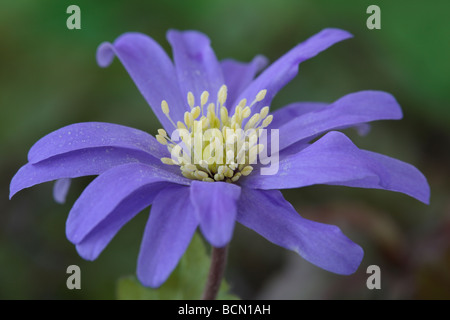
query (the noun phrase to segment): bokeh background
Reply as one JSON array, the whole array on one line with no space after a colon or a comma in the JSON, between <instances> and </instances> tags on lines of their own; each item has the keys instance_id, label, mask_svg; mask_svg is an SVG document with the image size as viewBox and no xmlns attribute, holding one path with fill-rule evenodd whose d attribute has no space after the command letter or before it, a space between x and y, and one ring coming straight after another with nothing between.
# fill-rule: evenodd
<instances>
[{"instance_id":1,"label":"bokeh background","mask_svg":"<svg viewBox=\"0 0 450 320\"><path fill-rule=\"evenodd\" d=\"M351 130L346 132L359 147L392 156L414 165L426 175L431 186L431 204L427 206L404 195L384 191L325 186L313 186L284 193L302 216L318 221L336 224L352 239L364 248L365 256L358 271L352 276L334 275L309 264L293 253L271 244L252 231L238 225L230 249L227 279L233 292L245 299L450 299L450 34L450 1L433 1L433 5L417 1L341 1L263 0L117 1L9 0L0 3L0 299L114 299L117 278L135 273L139 245L149 210L144 211L124 227L95 263L82 260L65 237L65 220L72 204L92 178L77 179L73 182L66 204L60 205L52 200L52 182L19 192L12 200L8 200L10 178L25 163L28 149L43 135L71 123L87 121L105 121L130 126L153 133L159 128L158 122L120 63L116 60L108 69L100 69L95 62L95 50L102 41L112 41L123 32L138 31L149 34L171 52L164 33L170 28L199 30L208 34L219 59L230 58L249 62L255 54L263 54L273 61L293 46L326 27L338 27L350 31L356 37L334 46L313 59L301 64L299 74L275 99L272 108L277 108L294 101L333 101L348 93L368 89L384 90L393 94L403 107L404 120L376 122L367 136L361 137ZM66 289L66 267L72 264L80 265L82 272L82 291ZM373 3L381 7L381 30L368 30L366 8ZM68 30L66 9L72 3L81 7L81 30ZM373 264L381 267L381 290L368 290L366 268Z\"/></svg>"}]
</instances>

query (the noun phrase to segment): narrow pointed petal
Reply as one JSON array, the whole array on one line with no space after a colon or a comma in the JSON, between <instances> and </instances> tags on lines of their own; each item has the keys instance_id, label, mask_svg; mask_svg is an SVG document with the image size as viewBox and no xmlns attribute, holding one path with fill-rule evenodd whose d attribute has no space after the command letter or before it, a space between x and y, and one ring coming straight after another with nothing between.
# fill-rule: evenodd
<instances>
[{"instance_id":1,"label":"narrow pointed petal","mask_svg":"<svg viewBox=\"0 0 450 320\"><path fill-rule=\"evenodd\" d=\"M11 181L10 186L10 198L19 191L41 183L66 178L73 178L94 175L98 175L116 166L131 163L144 163L159 168L163 171L169 171L175 174L175 169L163 164L157 159L145 152L121 148L107 147L89 148L61 154L47 159L34 164L29 163L20 168Z\"/></svg>"},{"instance_id":2,"label":"narrow pointed petal","mask_svg":"<svg viewBox=\"0 0 450 320\"><path fill-rule=\"evenodd\" d=\"M115 55L118 57L144 97L165 129L172 133L174 128L161 109L161 104L162 100L166 100L170 108L170 115L175 122L183 117L184 112L188 109L181 96L176 74L175 69L172 62L160 45L151 38L143 34L137 33L126 33L116 39L113 44L106 42L101 44L97 51L97 62L102 67L106 67L110 65Z\"/></svg>"},{"instance_id":3,"label":"narrow pointed petal","mask_svg":"<svg viewBox=\"0 0 450 320\"><path fill-rule=\"evenodd\" d=\"M382 189L394 191L403 193L417 199L425 204L429 204L430 198L430 187L424 175L416 168L409 164L387 156L366 150L359 150L362 156L366 157L367 161L367 164L376 167L379 171L379 177L380 181L375 184L367 179L348 181L344 183L329 183L332 184L343 185L353 187Z\"/></svg>"},{"instance_id":4,"label":"narrow pointed petal","mask_svg":"<svg viewBox=\"0 0 450 320\"><path fill-rule=\"evenodd\" d=\"M286 201L278 190L255 190L243 188L238 207L238 222L255 231L273 243L295 252L308 261L328 271L339 274L348 275L354 273L360 264L363 256L363 249L345 236L338 227L316 222L302 218L295 210L290 203Z\"/></svg>"},{"instance_id":5,"label":"narrow pointed petal","mask_svg":"<svg viewBox=\"0 0 450 320\"><path fill-rule=\"evenodd\" d=\"M237 204L240 194L240 187L233 184L222 182L212 182L193 181L191 185L190 199L196 211L202 233L212 246L217 247L223 247L231 240L234 228L237 209Z\"/></svg>"},{"instance_id":6,"label":"narrow pointed petal","mask_svg":"<svg viewBox=\"0 0 450 320\"><path fill-rule=\"evenodd\" d=\"M158 159L162 157L167 156L168 152L166 148L158 142L154 137L147 133L140 130L116 124L97 122L89 122L85 123L76 123L59 129L45 136L36 142L31 148L28 154L28 161L34 164L51 157L74 151L90 148L105 147L123 148L145 152Z\"/></svg>"},{"instance_id":7,"label":"narrow pointed petal","mask_svg":"<svg viewBox=\"0 0 450 320\"><path fill-rule=\"evenodd\" d=\"M247 87L237 100L238 102L245 97L250 104L261 89L266 89L267 91L265 98L254 106L253 110L258 111L264 106L270 105L273 98L278 92L283 87L297 75L299 64L315 56L328 48L334 44L353 36L349 33L339 29L325 29L296 46L272 64Z\"/></svg>"},{"instance_id":8,"label":"narrow pointed petal","mask_svg":"<svg viewBox=\"0 0 450 320\"><path fill-rule=\"evenodd\" d=\"M144 285L152 287L158 287L164 283L176 266L186 250L198 225L194 210L189 197L189 188L185 187L176 186L167 188L156 196L152 206L150 216L147 223L142 241L138 260L137 275L139 279Z\"/></svg>"},{"instance_id":9,"label":"narrow pointed petal","mask_svg":"<svg viewBox=\"0 0 450 320\"><path fill-rule=\"evenodd\" d=\"M309 141L313 139L309 138L306 138L306 139L301 140L290 145L279 152L279 158L280 160L293 154L295 154L299 152L310 145ZM364 124L359 124L352 127L357 131L357 132L360 136L364 136L368 134L369 133L371 129L371 125L367 123L362 123Z\"/></svg>"},{"instance_id":10,"label":"narrow pointed petal","mask_svg":"<svg viewBox=\"0 0 450 320\"><path fill-rule=\"evenodd\" d=\"M278 173L271 175L261 175L257 171L242 180L241 184L247 187L259 189L275 189L294 188L317 184L327 184L382 189L404 193L425 203L429 202L429 186L423 174L413 166L395 159L358 149L345 135L339 132L330 132L316 142L297 153L280 160Z\"/></svg>"},{"instance_id":11,"label":"narrow pointed petal","mask_svg":"<svg viewBox=\"0 0 450 320\"><path fill-rule=\"evenodd\" d=\"M238 96L253 80L257 73L267 66L269 60L263 56L258 55L249 63L244 63L229 59L221 61L221 65L224 77L225 83L228 89L227 107L229 110L240 102L236 100Z\"/></svg>"},{"instance_id":12,"label":"narrow pointed petal","mask_svg":"<svg viewBox=\"0 0 450 320\"><path fill-rule=\"evenodd\" d=\"M87 234L80 242L76 244L76 248L80 256L87 260L95 260L101 253L120 230L120 229L141 211L153 203L156 196L167 189L174 185L174 184L163 182L156 182L148 185L133 192L127 197L122 200L118 206L93 228Z\"/></svg>"},{"instance_id":13,"label":"narrow pointed petal","mask_svg":"<svg viewBox=\"0 0 450 320\"><path fill-rule=\"evenodd\" d=\"M205 35L196 31L186 31L182 32L175 30L170 30L167 34L167 38L172 47L174 60L180 88L181 88L182 97L186 100L187 94L190 90L198 100L202 92L206 90L210 93L210 101L216 103L216 95L220 87L224 84L224 80L221 67L210 44L209 38Z\"/></svg>"},{"instance_id":14,"label":"narrow pointed petal","mask_svg":"<svg viewBox=\"0 0 450 320\"><path fill-rule=\"evenodd\" d=\"M71 210L66 225L66 234L69 240L75 244L79 243L98 225L110 215L121 215L122 212L131 211L137 212L143 209L151 203L153 194L168 183L184 184L189 185L190 181L148 165L137 163L132 163L115 167L107 171L92 181L77 200ZM142 198L142 202L136 201L139 196ZM146 198L141 193L149 195Z\"/></svg>"},{"instance_id":15,"label":"narrow pointed petal","mask_svg":"<svg viewBox=\"0 0 450 320\"><path fill-rule=\"evenodd\" d=\"M393 96L388 93L379 91L362 91L346 95L328 106L319 108L315 111L304 113L279 127L280 143L280 151L298 141L312 139L318 135L330 130L340 129L363 124L367 122L378 120L397 119L402 119L402 113L401 108ZM286 119L291 112L288 108L285 113L281 110L278 112L281 117Z\"/></svg>"}]
</instances>

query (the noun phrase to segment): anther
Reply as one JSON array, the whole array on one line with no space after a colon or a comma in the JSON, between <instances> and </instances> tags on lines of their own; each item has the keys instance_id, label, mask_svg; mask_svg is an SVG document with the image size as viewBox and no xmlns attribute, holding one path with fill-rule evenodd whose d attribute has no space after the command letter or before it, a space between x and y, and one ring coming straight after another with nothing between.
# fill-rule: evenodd
<instances>
[{"instance_id":1,"label":"anther","mask_svg":"<svg viewBox=\"0 0 450 320\"><path fill-rule=\"evenodd\" d=\"M202 171L195 171L194 175L199 179L201 180L208 177L208 174L206 172Z\"/></svg>"},{"instance_id":2,"label":"anther","mask_svg":"<svg viewBox=\"0 0 450 320\"><path fill-rule=\"evenodd\" d=\"M185 123L187 128L190 128L191 127L190 120L190 114L187 110L184 114L184 123Z\"/></svg>"},{"instance_id":3,"label":"anther","mask_svg":"<svg viewBox=\"0 0 450 320\"><path fill-rule=\"evenodd\" d=\"M242 174L239 172L235 174L231 179L234 183L235 182L239 179Z\"/></svg>"},{"instance_id":4,"label":"anther","mask_svg":"<svg viewBox=\"0 0 450 320\"><path fill-rule=\"evenodd\" d=\"M191 109L194 108L195 103L195 99L193 94L190 90L187 95L187 100L189 105Z\"/></svg>"},{"instance_id":5,"label":"anther","mask_svg":"<svg viewBox=\"0 0 450 320\"><path fill-rule=\"evenodd\" d=\"M160 135L156 135L156 139L159 143L163 145L167 145L167 141L164 137Z\"/></svg>"},{"instance_id":6,"label":"anther","mask_svg":"<svg viewBox=\"0 0 450 320\"><path fill-rule=\"evenodd\" d=\"M260 91L259 92L253 101L250 106L250 108L256 103L261 101L265 98L267 91L266 89Z\"/></svg>"},{"instance_id":7,"label":"anther","mask_svg":"<svg viewBox=\"0 0 450 320\"><path fill-rule=\"evenodd\" d=\"M222 106L220 110L220 116L222 123L223 126L227 125L228 121L228 109L227 111L226 107Z\"/></svg>"},{"instance_id":8,"label":"anther","mask_svg":"<svg viewBox=\"0 0 450 320\"><path fill-rule=\"evenodd\" d=\"M262 128L265 128L269 126L273 119L273 115L268 115L270 116L267 116L264 120L262 124Z\"/></svg>"},{"instance_id":9,"label":"anther","mask_svg":"<svg viewBox=\"0 0 450 320\"><path fill-rule=\"evenodd\" d=\"M251 112L251 111L250 107L245 107L243 111L242 112L242 118L248 118L250 116Z\"/></svg>"},{"instance_id":10,"label":"anther","mask_svg":"<svg viewBox=\"0 0 450 320\"><path fill-rule=\"evenodd\" d=\"M257 123L260 118L260 117L259 113L257 113L253 115L247 123L244 128L245 131L251 128L253 128L253 126Z\"/></svg>"},{"instance_id":11,"label":"anther","mask_svg":"<svg viewBox=\"0 0 450 320\"><path fill-rule=\"evenodd\" d=\"M243 176L247 176L253 171L253 167L251 166L246 166L240 171Z\"/></svg>"},{"instance_id":12,"label":"anther","mask_svg":"<svg viewBox=\"0 0 450 320\"><path fill-rule=\"evenodd\" d=\"M200 114L201 110L200 111L200 107L196 106L198 107L196 107L191 110L191 114L193 118L193 119L197 119Z\"/></svg>"},{"instance_id":13,"label":"anther","mask_svg":"<svg viewBox=\"0 0 450 320\"><path fill-rule=\"evenodd\" d=\"M168 165L172 165L179 164L177 163L174 161L173 160L173 159L165 157L163 157L162 159L161 157L161 162Z\"/></svg>"},{"instance_id":14,"label":"anther","mask_svg":"<svg viewBox=\"0 0 450 320\"><path fill-rule=\"evenodd\" d=\"M171 118L170 119L169 112L170 112L168 104L164 99L161 103L161 108L163 112L175 128L177 128L175 124Z\"/></svg>"},{"instance_id":15,"label":"anther","mask_svg":"<svg viewBox=\"0 0 450 320\"><path fill-rule=\"evenodd\" d=\"M268 115L269 111L269 107L267 106L266 106L262 108L260 112L260 116L262 120L263 119Z\"/></svg>"},{"instance_id":16,"label":"anther","mask_svg":"<svg viewBox=\"0 0 450 320\"><path fill-rule=\"evenodd\" d=\"M166 116L168 115L170 110L169 109L168 103L164 100L161 103L161 108L163 112Z\"/></svg>"},{"instance_id":17,"label":"anther","mask_svg":"<svg viewBox=\"0 0 450 320\"><path fill-rule=\"evenodd\" d=\"M222 105L225 103L225 102L227 98L227 86L223 84L219 90L218 95L218 100L221 106Z\"/></svg>"},{"instance_id":18,"label":"anther","mask_svg":"<svg viewBox=\"0 0 450 320\"><path fill-rule=\"evenodd\" d=\"M201 95L201 111L202 117L204 113L203 108L206 103L207 103L209 96L209 92L207 91L203 91Z\"/></svg>"},{"instance_id":19,"label":"anther","mask_svg":"<svg viewBox=\"0 0 450 320\"><path fill-rule=\"evenodd\" d=\"M265 98L267 91L268 90L264 89L260 91L257 95L255 100L258 102L262 101Z\"/></svg>"},{"instance_id":20,"label":"anther","mask_svg":"<svg viewBox=\"0 0 450 320\"><path fill-rule=\"evenodd\" d=\"M180 121L178 121L177 124L177 128L179 129L183 129L187 130L186 126L185 125L185 124Z\"/></svg>"},{"instance_id":21,"label":"anther","mask_svg":"<svg viewBox=\"0 0 450 320\"><path fill-rule=\"evenodd\" d=\"M207 91L203 91L201 95L201 106L205 105L207 103L209 96L209 92Z\"/></svg>"},{"instance_id":22,"label":"anther","mask_svg":"<svg viewBox=\"0 0 450 320\"><path fill-rule=\"evenodd\" d=\"M197 168L195 165L191 164L187 164L183 166L183 169L187 171L192 172L198 169Z\"/></svg>"},{"instance_id":23,"label":"anther","mask_svg":"<svg viewBox=\"0 0 450 320\"><path fill-rule=\"evenodd\" d=\"M243 98L245 99L242 99L239 103L237 107L241 107L241 109L245 108L245 107L247 103L247 99Z\"/></svg>"}]
</instances>

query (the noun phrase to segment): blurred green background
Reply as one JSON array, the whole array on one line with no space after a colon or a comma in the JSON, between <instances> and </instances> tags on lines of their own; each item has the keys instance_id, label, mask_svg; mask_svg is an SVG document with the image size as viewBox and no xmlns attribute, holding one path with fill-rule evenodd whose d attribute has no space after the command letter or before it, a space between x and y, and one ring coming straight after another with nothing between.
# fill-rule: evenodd
<instances>
[{"instance_id":1,"label":"blurred green background","mask_svg":"<svg viewBox=\"0 0 450 320\"><path fill-rule=\"evenodd\" d=\"M134 274L140 241L149 210L144 211L124 227L95 263L82 260L65 237L65 220L72 204L92 178L77 179L73 182L66 205L56 204L51 197L52 182L19 192L12 200L8 200L10 178L25 163L28 149L42 136L65 125L86 121L105 121L130 126L153 133L159 128L158 122L120 63L116 60L108 69L100 69L95 62L95 50L102 41L112 41L123 32L139 31L150 35L170 52L164 33L170 28L199 30L209 34L218 59L231 58L248 62L255 54L263 54L273 61L295 45L326 27L344 28L354 34L354 38L338 44L300 66L299 75L275 98L272 109L296 101L333 101L348 93L368 89L384 90L393 94L403 107L404 120L374 123L368 136L360 137L352 131L346 132L359 147L382 153L415 165L426 175L431 186L431 204L427 206L404 195L377 190L354 189L342 187L316 186L285 192L286 196L303 216L319 221L336 224L352 239L365 249L365 257L358 271L352 276L338 276L316 268L292 253L270 243L252 231L238 226L231 244L227 276L232 291L242 298L306 299L450 299L450 293L450 34L450 1L433 1L433 6L417 1L337 1L265 0L115 1L9 0L0 3L0 208L0 299L114 299L116 281L120 276ZM82 272L82 289L70 291L66 287L66 267L72 264L80 265ZM366 288L367 267L373 264L380 266L382 290L371 290ZM381 30L368 30L366 8L373 3L381 7ZM81 7L81 30L68 30L66 9L72 3Z\"/></svg>"}]
</instances>

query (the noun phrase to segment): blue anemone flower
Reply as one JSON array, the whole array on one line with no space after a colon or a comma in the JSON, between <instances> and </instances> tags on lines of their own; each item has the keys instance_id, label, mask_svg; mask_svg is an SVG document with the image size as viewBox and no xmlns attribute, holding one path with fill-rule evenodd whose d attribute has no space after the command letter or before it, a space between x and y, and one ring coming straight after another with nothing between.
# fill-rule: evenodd
<instances>
[{"instance_id":1,"label":"blue anemone flower","mask_svg":"<svg viewBox=\"0 0 450 320\"><path fill-rule=\"evenodd\" d=\"M299 64L336 43L351 37L348 32L337 29L325 29L296 46L268 67L265 57L257 56L248 64L230 60L218 61L206 35L195 31L169 31L167 36L173 50L173 62L159 44L146 35L135 33L122 34L114 43L103 43L98 47L97 60L101 67L107 67L117 55L163 126L156 137L139 130L115 124L95 122L72 124L48 134L33 145L28 154L28 161L13 178L10 187L10 197L22 189L48 181L94 175L98 175L86 188L72 207L66 225L66 235L83 258L94 261L122 227L139 212L151 205L151 211L144 233L138 260L137 276L144 285L158 287L168 278L186 249L198 226L211 246L219 248L227 245L231 239L236 221L258 233L273 243L296 252L305 259L321 268L339 274L353 274L363 258L363 250L343 234L338 227L303 219L277 189L296 188L317 184L337 185L390 190L403 193L428 204L430 191L425 177L413 166L381 154L359 149L342 133L333 130L362 125L375 120L400 119L403 113L393 95L378 91L363 91L349 94L332 103L297 102L270 113L271 101L280 89L296 76ZM244 153L232 154L230 161L220 163L213 156L192 164L180 155L173 156L173 151L182 149L167 132L176 130L192 135L196 128L205 133L207 129L214 129L210 135L219 142L227 140L224 128L245 133L252 129L278 129L278 169L270 174L261 174L261 164L252 165L249 151L257 149L257 156L265 145L253 141L243 147ZM66 180L61 180L62 191L55 191L61 200L68 185ZM202 154L214 144L206 142L196 151Z\"/></svg>"}]
</instances>

